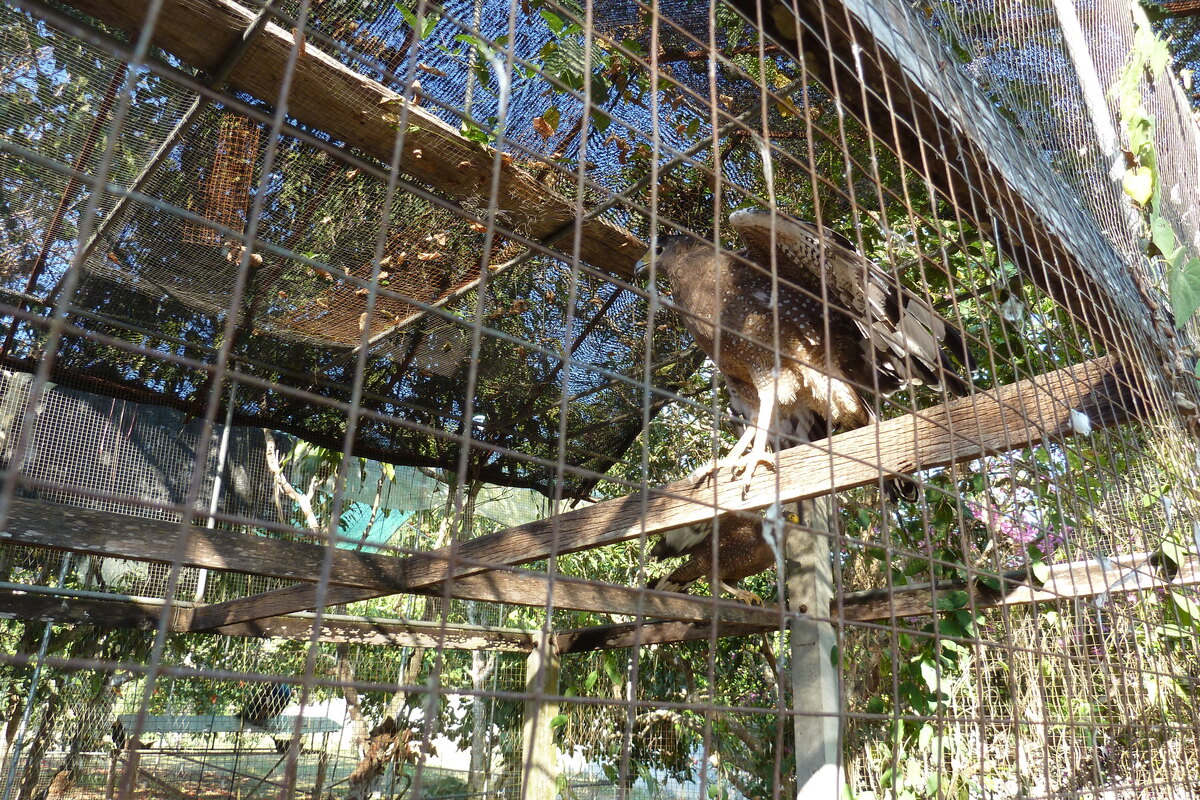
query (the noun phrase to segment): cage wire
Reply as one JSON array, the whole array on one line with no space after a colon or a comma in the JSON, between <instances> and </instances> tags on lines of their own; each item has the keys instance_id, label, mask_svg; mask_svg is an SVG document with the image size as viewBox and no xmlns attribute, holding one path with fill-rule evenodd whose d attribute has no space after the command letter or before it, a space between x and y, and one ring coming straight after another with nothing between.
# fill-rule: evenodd
<instances>
[{"instance_id":1,"label":"cage wire","mask_svg":"<svg viewBox=\"0 0 1200 800\"><path fill-rule=\"evenodd\" d=\"M0 797L629 798L1196 797L1200 523L1194 335L1186 284L1200 245L1196 203L1200 156L1193 116L1140 9L1111 2L558 2L554 0L129 2L14 0L0 8L0 317L0 530L0 685L4 686Z\"/></svg>"}]
</instances>

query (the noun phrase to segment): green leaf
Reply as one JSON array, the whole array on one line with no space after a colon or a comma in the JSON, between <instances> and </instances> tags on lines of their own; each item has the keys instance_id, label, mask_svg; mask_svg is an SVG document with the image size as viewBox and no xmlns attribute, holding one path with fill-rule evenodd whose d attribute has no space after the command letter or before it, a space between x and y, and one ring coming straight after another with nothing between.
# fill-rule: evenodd
<instances>
[{"instance_id":1,"label":"green leaf","mask_svg":"<svg viewBox=\"0 0 1200 800\"><path fill-rule=\"evenodd\" d=\"M936 666L931 660L922 660L919 665L921 676L930 693L935 695L938 693L939 681L939 674Z\"/></svg>"},{"instance_id":2,"label":"green leaf","mask_svg":"<svg viewBox=\"0 0 1200 800\"><path fill-rule=\"evenodd\" d=\"M1189 553L1186 547L1183 546L1173 538L1168 537L1164 539L1160 545L1160 549L1163 555L1171 561L1175 566L1181 566L1188 558Z\"/></svg>"},{"instance_id":3,"label":"green leaf","mask_svg":"<svg viewBox=\"0 0 1200 800\"><path fill-rule=\"evenodd\" d=\"M428 38L440 20L440 16L427 12L424 17L422 30L420 36L421 39Z\"/></svg>"},{"instance_id":4,"label":"green leaf","mask_svg":"<svg viewBox=\"0 0 1200 800\"><path fill-rule=\"evenodd\" d=\"M561 121L561 113L557 106L552 105L542 114L542 118L551 129L556 131Z\"/></svg>"},{"instance_id":5,"label":"green leaf","mask_svg":"<svg viewBox=\"0 0 1200 800\"><path fill-rule=\"evenodd\" d=\"M1051 570L1049 566L1040 560L1033 562L1030 566L1030 570L1036 582L1040 584L1045 584L1049 579L1051 575Z\"/></svg>"},{"instance_id":6,"label":"green leaf","mask_svg":"<svg viewBox=\"0 0 1200 800\"><path fill-rule=\"evenodd\" d=\"M1176 327L1181 330L1200 306L1200 258L1192 258L1181 266L1170 271L1168 277L1170 299Z\"/></svg>"},{"instance_id":7,"label":"green leaf","mask_svg":"<svg viewBox=\"0 0 1200 800\"><path fill-rule=\"evenodd\" d=\"M1151 218L1151 238L1154 245L1164 256L1176 252L1177 243L1174 231L1169 221L1163 217L1156 214Z\"/></svg>"},{"instance_id":8,"label":"green leaf","mask_svg":"<svg viewBox=\"0 0 1200 800\"><path fill-rule=\"evenodd\" d=\"M1129 140L1129 147L1134 156L1139 158L1153 147L1153 138L1154 126L1153 121L1139 101L1138 105L1130 109L1126 122L1126 127Z\"/></svg>"},{"instance_id":9,"label":"green leaf","mask_svg":"<svg viewBox=\"0 0 1200 800\"><path fill-rule=\"evenodd\" d=\"M1147 58L1149 72L1153 79L1157 80L1166 68L1170 61L1170 52L1166 43L1156 36Z\"/></svg>"},{"instance_id":10,"label":"green leaf","mask_svg":"<svg viewBox=\"0 0 1200 800\"><path fill-rule=\"evenodd\" d=\"M550 725L551 729L556 729L565 725L569 718L563 714L558 714L550 720Z\"/></svg>"},{"instance_id":11,"label":"green leaf","mask_svg":"<svg viewBox=\"0 0 1200 800\"><path fill-rule=\"evenodd\" d=\"M560 35L567 23L561 17L546 9L542 9L538 12L546 22L552 32L556 35Z\"/></svg>"},{"instance_id":12,"label":"green leaf","mask_svg":"<svg viewBox=\"0 0 1200 800\"><path fill-rule=\"evenodd\" d=\"M961 590L956 590L948 592L941 593L937 596L934 602L934 607L939 610L950 611L965 607L969 603L970 597L968 592Z\"/></svg>"},{"instance_id":13,"label":"green leaf","mask_svg":"<svg viewBox=\"0 0 1200 800\"><path fill-rule=\"evenodd\" d=\"M1166 624L1157 626L1156 631L1159 635L1171 638L1194 638L1195 634L1194 630L1190 628L1185 628L1175 624Z\"/></svg>"},{"instance_id":14,"label":"green leaf","mask_svg":"<svg viewBox=\"0 0 1200 800\"><path fill-rule=\"evenodd\" d=\"M933 725L926 723L921 726L918 735L918 748L923 751L927 751L935 733Z\"/></svg>"},{"instance_id":15,"label":"green leaf","mask_svg":"<svg viewBox=\"0 0 1200 800\"><path fill-rule=\"evenodd\" d=\"M1177 590L1170 593L1170 597L1179 614L1183 619L1180 621L1190 624L1194 627L1200 627L1200 605L1195 600L1180 593Z\"/></svg>"},{"instance_id":16,"label":"green leaf","mask_svg":"<svg viewBox=\"0 0 1200 800\"><path fill-rule=\"evenodd\" d=\"M998 592L1002 591L1002 583L999 577L991 575L979 575L976 582L994 591Z\"/></svg>"},{"instance_id":17,"label":"green leaf","mask_svg":"<svg viewBox=\"0 0 1200 800\"><path fill-rule=\"evenodd\" d=\"M623 685L623 680L620 673L612 662L605 660L604 664L604 668L607 675L612 682L614 686L619 686Z\"/></svg>"}]
</instances>

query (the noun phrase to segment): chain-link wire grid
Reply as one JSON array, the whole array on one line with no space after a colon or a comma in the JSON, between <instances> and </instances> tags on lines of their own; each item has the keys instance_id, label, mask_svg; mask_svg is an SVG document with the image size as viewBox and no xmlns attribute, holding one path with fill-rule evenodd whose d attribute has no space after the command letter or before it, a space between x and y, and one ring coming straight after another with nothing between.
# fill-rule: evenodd
<instances>
[{"instance_id":1,"label":"chain-link wire grid","mask_svg":"<svg viewBox=\"0 0 1200 800\"><path fill-rule=\"evenodd\" d=\"M833 797L977 797L1192 797L1196 792L1196 482L1194 356L1170 315L1165 260L1146 243L1147 215L1123 189L1129 143L1114 92L1141 22L1112 4L600 3L515 2L19 3L0 9L4 363L0 416L4 473L0 554L4 739L0 796L667 797ZM813 369L828 374L847 350L862 354L849 386L871 410L858 422L775 431L770 461L746 481L688 476L726 452L755 413L721 355L693 342L681 276L645 247L674 233L738 250L730 214L757 205L821 223L869 257L890 309L939 316L964 339L970 364L938 363L965 381L963 400L925 380L884 394L886 353L860 345L871 311L841 297L832 272L799 286L779 253L745 269L769 276L759 347L782 383L799 359L784 349L785 290L815 309ZM1161 218L1189 259L1195 246L1196 131L1169 75L1147 74L1137 84L1153 127ZM687 522L716 526L696 556L719 562L687 595L653 588L680 564L653 555L656 537ZM741 582L765 607L719 597L741 521L761 525L776 563ZM911 327L899 349L901 379L918 371ZM721 319L721 342L736 344L742 320ZM823 395L809 411L834 417Z\"/></svg>"}]
</instances>

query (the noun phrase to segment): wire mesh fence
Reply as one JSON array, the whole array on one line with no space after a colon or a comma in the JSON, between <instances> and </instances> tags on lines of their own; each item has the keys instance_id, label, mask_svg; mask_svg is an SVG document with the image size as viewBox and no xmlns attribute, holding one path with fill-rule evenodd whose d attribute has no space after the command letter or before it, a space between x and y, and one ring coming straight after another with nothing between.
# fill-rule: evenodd
<instances>
[{"instance_id":1,"label":"wire mesh fence","mask_svg":"<svg viewBox=\"0 0 1200 800\"><path fill-rule=\"evenodd\" d=\"M1142 12L1113 2L561 2L557 0L13 1L0 8L0 464L1 797L826 798L1196 797L1200 507L1195 332L1200 147L1190 109Z\"/></svg>"}]
</instances>

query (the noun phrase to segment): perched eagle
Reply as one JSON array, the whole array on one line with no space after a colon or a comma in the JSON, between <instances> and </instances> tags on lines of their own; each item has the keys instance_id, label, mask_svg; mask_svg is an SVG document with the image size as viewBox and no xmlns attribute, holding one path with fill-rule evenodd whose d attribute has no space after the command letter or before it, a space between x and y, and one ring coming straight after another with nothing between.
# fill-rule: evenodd
<instances>
[{"instance_id":1,"label":"perched eagle","mask_svg":"<svg viewBox=\"0 0 1200 800\"><path fill-rule=\"evenodd\" d=\"M729 221L747 247L736 254L715 249L712 243L681 236L659 237L658 265L670 282L675 305L681 310L687 329L725 377L734 411L752 422L730 454L715 466L731 466L735 475L748 469L747 481L759 464L773 464L767 454L771 431L778 431L789 447L827 435L834 429L854 429L874 420L871 393L887 394L909 384L926 384L964 395L970 387L953 362L969 375L971 358L960 336L924 300L899 293L887 274L859 253L847 239L814 224L757 209L734 212ZM778 271L777 301L772 305L772 266ZM779 373L774 353L776 310L778 321Z\"/></svg>"},{"instance_id":2,"label":"perched eagle","mask_svg":"<svg viewBox=\"0 0 1200 800\"><path fill-rule=\"evenodd\" d=\"M713 589L714 597L720 588L747 603L762 604L762 600L755 594L732 585L740 580L763 572L776 564L776 556L766 537L778 542L781 537L772 529L764 533L764 526L771 526L775 516L768 514L766 519L751 520L738 516L730 516L720 519L718 559L716 572L717 582ZM682 565L655 583L652 588L665 591L684 592L697 580L711 580L714 572L712 538L715 526L711 520L665 532L649 553L651 557L660 560L681 556L689 557Z\"/></svg>"},{"instance_id":3,"label":"perched eagle","mask_svg":"<svg viewBox=\"0 0 1200 800\"><path fill-rule=\"evenodd\" d=\"M280 715L287 708L292 696L292 687L288 684L275 684L258 688L237 716L245 722L260 727L270 720Z\"/></svg>"}]
</instances>

